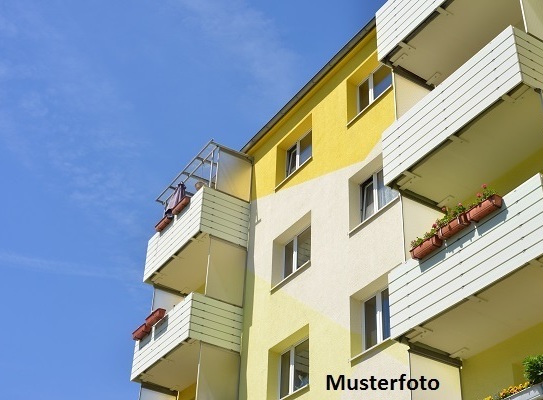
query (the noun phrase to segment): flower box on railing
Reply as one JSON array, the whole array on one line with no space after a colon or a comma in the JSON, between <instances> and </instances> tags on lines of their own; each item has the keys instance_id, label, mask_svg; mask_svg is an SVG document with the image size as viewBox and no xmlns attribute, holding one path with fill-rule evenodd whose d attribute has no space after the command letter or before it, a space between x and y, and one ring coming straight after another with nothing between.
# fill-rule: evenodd
<instances>
[{"instance_id":1,"label":"flower box on railing","mask_svg":"<svg viewBox=\"0 0 543 400\"><path fill-rule=\"evenodd\" d=\"M164 317L166 313L166 310L162 308L159 308L155 310L146 318L145 324L151 327L154 325Z\"/></svg>"},{"instance_id":2,"label":"flower box on railing","mask_svg":"<svg viewBox=\"0 0 543 400\"><path fill-rule=\"evenodd\" d=\"M148 326L145 322L132 333L133 340L141 340L151 332L151 326Z\"/></svg>"},{"instance_id":3,"label":"flower box on railing","mask_svg":"<svg viewBox=\"0 0 543 400\"><path fill-rule=\"evenodd\" d=\"M188 205L190 201L190 197L188 196L184 196L173 208L171 212L172 212L173 215L177 215Z\"/></svg>"},{"instance_id":4,"label":"flower box on railing","mask_svg":"<svg viewBox=\"0 0 543 400\"><path fill-rule=\"evenodd\" d=\"M443 226L439 229L437 234L440 239L448 239L450 238L465 228L465 227L470 225L470 221L469 221L467 213L462 213L455 218L450 221L447 225Z\"/></svg>"},{"instance_id":5,"label":"flower box on railing","mask_svg":"<svg viewBox=\"0 0 543 400\"><path fill-rule=\"evenodd\" d=\"M493 194L485 200L468 211L468 218L472 221L478 222L479 221L496 210L502 207L502 197L496 194Z\"/></svg>"},{"instance_id":6,"label":"flower box on railing","mask_svg":"<svg viewBox=\"0 0 543 400\"><path fill-rule=\"evenodd\" d=\"M164 216L155 226L156 233L157 232L161 232L165 229L167 225L169 225L172 220L172 217L166 216Z\"/></svg>"},{"instance_id":7,"label":"flower box on railing","mask_svg":"<svg viewBox=\"0 0 543 400\"><path fill-rule=\"evenodd\" d=\"M442 239L435 235L428 239L427 239L419 245L415 247L410 250L411 256L414 259L421 259L425 257L442 246Z\"/></svg>"}]
</instances>

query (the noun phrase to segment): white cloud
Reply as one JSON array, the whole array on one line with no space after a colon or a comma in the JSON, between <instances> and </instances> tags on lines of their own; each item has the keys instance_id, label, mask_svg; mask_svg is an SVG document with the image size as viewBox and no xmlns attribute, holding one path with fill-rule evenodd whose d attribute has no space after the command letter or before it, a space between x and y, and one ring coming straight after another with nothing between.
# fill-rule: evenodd
<instances>
[{"instance_id":1,"label":"white cloud","mask_svg":"<svg viewBox=\"0 0 543 400\"><path fill-rule=\"evenodd\" d=\"M139 282L139 268L117 267L108 267L107 269L95 265L91 266L70 262L60 261L22 255L0 250L0 265L4 268L12 268L51 274L76 277L115 280L126 282Z\"/></svg>"},{"instance_id":2,"label":"white cloud","mask_svg":"<svg viewBox=\"0 0 543 400\"><path fill-rule=\"evenodd\" d=\"M117 219L120 227L132 226L134 218L118 218L119 211L127 201L136 199L137 195L131 183L137 178L129 166L136 165L141 143L130 127L130 105L124 99L108 76L99 72L101 65L94 65L94 61L64 32L59 31L41 16L40 6L24 0L21 5L13 3L3 9L3 15L0 19L0 99L0 141L8 151L15 155L34 177L47 180L49 186L63 193L67 199L76 199L82 208L92 208L94 213L101 213Z\"/></svg>"},{"instance_id":3,"label":"white cloud","mask_svg":"<svg viewBox=\"0 0 543 400\"><path fill-rule=\"evenodd\" d=\"M227 1L217 0L176 0L191 14L184 22L195 24L203 33L209 39L224 52L238 61L229 60L234 65L250 75L254 81L254 87L258 88L259 95L283 102L286 98L290 97L295 89L292 76L298 57L295 53L282 43L273 20L269 19L261 12L248 5L246 1L240 0Z\"/></svg>"}]
</instances>

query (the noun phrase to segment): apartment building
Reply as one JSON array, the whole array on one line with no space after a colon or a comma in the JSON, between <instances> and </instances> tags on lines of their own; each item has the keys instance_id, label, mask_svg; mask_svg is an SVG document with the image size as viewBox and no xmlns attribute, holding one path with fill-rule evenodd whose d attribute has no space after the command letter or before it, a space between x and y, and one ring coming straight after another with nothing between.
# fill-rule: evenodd
<instances>
[{"instance_id":1,"label":"apartment building","mask_svg":"<svg viewBox=\"0 0 543 400\"><path fill-rule=\"evenodd\" d=\"M480 399L523 381L521 360L528 355L543 354L543 311L540 290L543 280L543 96L543 6L539 0L467 1L389 0L364 28L238 152L211 141L156 198L166 210L148 247L143 281L154 286L151 316L134 332L135 348L131 380L141 383L141 400L264 399ZM448 237L431 254L412 260L410 241L430 229L434 221L443 216L442 208L473 202L483 182L503 196L502 207ZM543 398L536 392L530 399Z\"/></svg>"},{"instance_id":2,"label":"apartment building","mask_svg":"<svg viewBox=\"0 0 543 400\"><path fill-rule=\"evenodd\" d=\"M543 282L543 195L541 181L543 162L543 4L540 0L489 1L409 1L389 0L377 14L377 43L379 60L394 68L397 105L397 120L385 131L382 138L384 183L429 205L454 207L458 202L469 203L484 183L504 196L501 208L485 218L470 224L462 232L446 240L441 248L423 260L408 260L389 273L390 319L391 337L419 345L460 362L459 383L463 400L481 399L511 385L524 382L522 361L526 356L543 353L543 312L540 287ZM520 398L543 399L540 388ZM429 375L431 370L421 367L422 371Z\"/></svg>"}]
</instances>

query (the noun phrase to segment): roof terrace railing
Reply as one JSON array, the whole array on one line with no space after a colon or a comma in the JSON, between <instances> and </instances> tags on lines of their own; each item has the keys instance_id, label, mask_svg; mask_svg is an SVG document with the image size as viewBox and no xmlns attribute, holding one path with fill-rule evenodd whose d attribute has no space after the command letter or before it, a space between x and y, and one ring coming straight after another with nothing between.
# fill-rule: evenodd
<instances>
[{"instance_id":1,"label":"roof terrace railing","mask_svg":"<svg viewBox=\"0 0 543 400\"><path fill-rule=\"evenodd\" d=\"M186 195L193 195L192 188L196 191L204 185L224 192L235 196L247 201L249 200L250 179L252 167L252 158L242 153L219 144L212 139L201 150L158 196L156 201L167 207L172 197L177 194L177 189L180 187L187 188Z\"/></svg>"}]
</instances>

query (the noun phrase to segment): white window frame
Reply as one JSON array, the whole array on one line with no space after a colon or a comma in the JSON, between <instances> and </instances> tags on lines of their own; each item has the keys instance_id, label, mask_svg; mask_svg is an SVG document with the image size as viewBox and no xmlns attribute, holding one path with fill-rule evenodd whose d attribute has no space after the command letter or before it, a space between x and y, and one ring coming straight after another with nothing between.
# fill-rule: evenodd
<instances>
[{"instance_id":1,"label":"white window frame","mask_svg":"<svg viewBox=\"0 0 543 400\"><path fill-rule=\"evenodd\" d=\"M285 166L286 177L288 177L296 171L304 164L312 158L312 150L310 156L304 162L300 163L300 156L301 150L300 145L301 141L307 137L307 136L312 134L312 129L310 129L302 136L298 139L294 145L289 148L286 152L286 168ZM294 150L295 156L295 165L291 172L289 171L290 161L290 155ZM312 139L311 141L311 147L312 145Z\"/></svg>"},{"instance_id":2,"label":"white window frame","mask_svg":"<svg viewBox=\"0 0 543 400\"><path fill-rule=\"evenodd\" d=\"M311 229L311 224L302 229L297 235L295 235L293 239L286 244L283 249L283 280L295 273L297 270L302 268L307 265L311 262L311 247L310 250L310 256L308 260L303 264L299 266L297 264L298 250L299 252L298 245L298 238L307 231ZM292 271L287 276L286 271L286 261L287 257L286 250L287 246L291 243L293 243L292 266ZM310 236L311 238L311 231Z\"/></svg>"},{"instance_id":3,"label":"white window frame","mask_svg":"<svg viewBox=\"0 0 543 400\"><path fill-rule=\"evenodd\" d=\"M362 302L362 330L363 350L367 350L381 343L390 337L390 309L386 310L386 314L389 320L388 327L389 325L389 331L385 333L383 330L383 314L384 316L382 293L388 290L388 287L385 287L372 295ZM366 338L367 334L366 329L366 310L365 303L375 298L376 300L376 312L375 316L376 320L377 334L376 343L371 345L372 346L367 346L367 342Z\"/></svg>"},{"instance_id":4,"label":"white window frame","mask_svg":"<svg viewBox=\"0 0 543 400\"><path fill-rule=\"evenodd\" d=\"M279 365L279 399L285 398L293 393L306 387L309 385L309 371L308 374L308 378L307 383L300 387L294 390L295 368L295 348L306 341L309 341L309 337L306 337L298 342L291 346L286 350L281 353L279 359L280 360ZM289 353L289 357L290 361L289 366L289 386L288 393L281 397L281 391L282 365L281 361L284 354Z\"/></svg>"},{"instance_id":5,"label":"white window frame","mask_svg":"<svg viewBox=\"0 0 543 400\"><path fill-rule=\"evenodd\" d=\"M360 200L361 222L363 222L370 218L374 215L380 210L390 203L399 196L398 192L384 185L384 181L382 186L394 191L396 195L387 202L380 205L379 202L379 182L378 177L382 170L382 169L372 174L372 176L363 182L359 185L360 195ZM373 205L373 212L370 216L366 216L366 192L365 188L371 183L373 186L373 191L372 189L374 207Z\"/></svg>"},{"instance_id":6,"label":"white window frame","mask_svg":"<svg viewBox=\"0 0 543 400\"><path fill-rule=\"evenodd\" d=\"M357 86L357 107L358 113L360 113L370 106L374 102L390 88L393 84L392 79L390 85L385 88L377 97L374 97L374 74L382 68L387 68L392 76L392 70L385 65L381 65L369 74L370 75ZM368 81L368 104L361 109L360 92L360 87Z\"/></svg>"}]
</instances>

